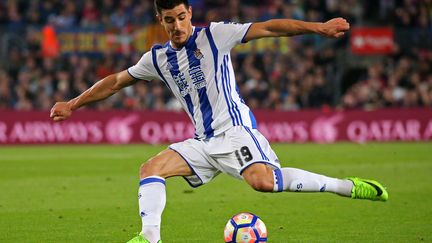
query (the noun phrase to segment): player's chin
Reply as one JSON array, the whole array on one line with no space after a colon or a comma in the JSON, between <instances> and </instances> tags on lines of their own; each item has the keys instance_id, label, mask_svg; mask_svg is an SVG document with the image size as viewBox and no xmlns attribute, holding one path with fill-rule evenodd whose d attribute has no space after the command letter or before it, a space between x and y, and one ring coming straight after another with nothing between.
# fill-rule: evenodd
<instances>
[{"instance_id":1,"label":"player's chin","mask_svg":"<svg viewBox=\"0 0 432 243\"><path fill-rule=\"evenodd\" d=\"M174 37L172 40L173 43L177 46L184 46L186 42L186 39L181 37Z\"/></svg>"}]
</instances>

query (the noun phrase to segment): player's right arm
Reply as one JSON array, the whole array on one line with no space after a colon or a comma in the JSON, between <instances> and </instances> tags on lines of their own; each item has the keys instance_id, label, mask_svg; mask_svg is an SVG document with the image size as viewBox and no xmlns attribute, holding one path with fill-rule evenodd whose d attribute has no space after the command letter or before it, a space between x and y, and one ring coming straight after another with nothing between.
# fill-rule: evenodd
<instances>
[{"instance_id":1,"label":"player's right arm","mask_svg":"<svg viewBox=\"0 0 432 243\"><path fill-rule=\"evenodd\" d=\"M104 78L97 82L91 87L75 98L67 102L57 102L52 108L50 113L50 117L55 121L62 121L66 119L71 115L73 111L87 104L97 101L105 99L112 95L116 93L123 88L130 85L134 84L137 80L128 73L129 72L125 70L118 73L110 75Z\"/></svg>"}]
</instances>

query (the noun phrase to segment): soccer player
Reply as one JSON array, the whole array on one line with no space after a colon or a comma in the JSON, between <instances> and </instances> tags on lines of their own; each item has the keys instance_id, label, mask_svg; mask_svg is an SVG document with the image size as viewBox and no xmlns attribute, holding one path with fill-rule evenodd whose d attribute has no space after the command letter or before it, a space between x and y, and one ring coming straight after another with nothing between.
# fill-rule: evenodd
<instances>
[{"instance_id":1,"label":"soccer player","mask_svg":"<svg viewBox=\"0 0 432 243\"><path fill-rule=\"evenodd\" d=\"M388 194L383 186L376 181L357 178L337 179L289 167L281 168L277 157L266 139L256 128L256 121L251 111L241 97L236 85L234 72L229 51L236 45L260 38L286 36L314 33L329 37L341 37L350 27L344 18L335 18L323 23L308 22L286 19L278 19L262 22L242 24L224 22L212 23L204 28L192 26L192 10L187 0L155 0L154 3L160 24L165 28L170 41L163 45L154 45L136 64L128 69L104 78L77 97L67 102L59 102L54 105L50 115L55 122L67 119L73 111L89 103L105 99L125 87L144 80L160 80L169 88L179 101L195 126L195 137L178 143L172 144L140 167L140 177L138 197L139 210L142 221L141 233L128 242L161 242L160 232L161 216L166 202L165 179L174 176L183 176L191 186L196 187L209 182L221 172L246 181L254 190L265 192L330 192L347 197L383 201L388 200Z\"/></svg>"}]
</instances>

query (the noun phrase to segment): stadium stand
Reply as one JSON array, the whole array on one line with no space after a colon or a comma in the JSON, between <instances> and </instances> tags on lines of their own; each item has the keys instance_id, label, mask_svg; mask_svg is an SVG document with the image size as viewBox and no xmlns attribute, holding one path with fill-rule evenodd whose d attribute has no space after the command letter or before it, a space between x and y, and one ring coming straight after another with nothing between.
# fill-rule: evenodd
<instances>
[{"instance_id":1,"label":"stadium stand","mask_svg":"<svg viewBox=\"0 0 432 243\"><path fill-rule=\"evenodd\" d=\"M371 27L378 26L390 27L394 31L395 47L391 53L383 55L355 55L350 49L350 35L338 40L327 39L312 35L291 38L274 48L251 48L246 51L241 47L234 52L232 58L241 92L252 109L296 110L308 108L319 109L374 109L384 107L432 107L432 0L349 0L345 1L325 0L267 0L263 1L215 0L190 0L194 13L194 22L198 25L205 25L211 21L227 20L240 22L263 21L272 18L291 18L312 21L322 21L338 16L348 19L352 27L365 26ZM58 0L16 1L0 1L0 109L25 110L49 110L55 102L74 97L108 74L123 70L137 62L145 50L155 41L165 40L154 16L152 1L114 0L99 0L62 1ZM179 110L180 106L161 82L140 82L105 101L90 107L95 109L166 110ZM95 39L86 40L86 33L96 32L99 40L104 40L103 48L93 50ZM82 50L78 51L67 45L76 41ZM132 45L137 41L146 40L146 44ZM144 36L140 34L143 28L147 28Z\"/></svg>"}]
</instances>

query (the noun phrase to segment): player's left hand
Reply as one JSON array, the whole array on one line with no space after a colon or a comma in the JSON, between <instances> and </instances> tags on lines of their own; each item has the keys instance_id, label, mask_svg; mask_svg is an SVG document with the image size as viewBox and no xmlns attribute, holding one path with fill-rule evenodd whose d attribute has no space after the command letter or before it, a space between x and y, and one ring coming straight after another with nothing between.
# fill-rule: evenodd
<instances>
[{"instance_id":1,"label":"player's left hand","mask_svg":"<svg viewBox=\"0 0 432 243\"><path fill-rule=\"evenodd\" d=\"M350 30L350 24L343 18L333 18L333 19L321 24L319 28L318 33L326 37L338 38L344 35L346 31Z\"/></svg>"}]
</instances>

